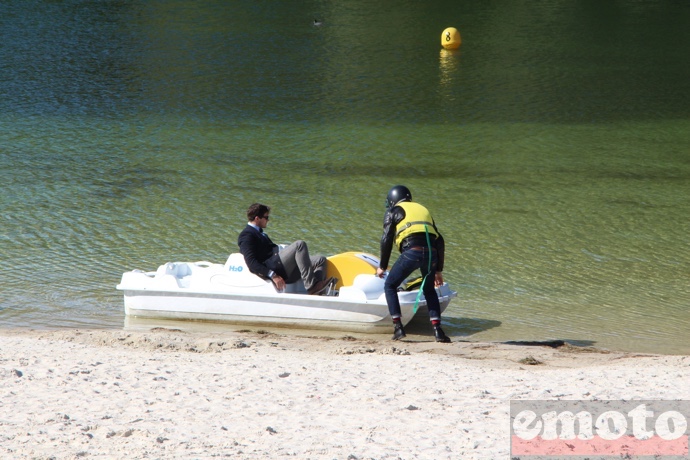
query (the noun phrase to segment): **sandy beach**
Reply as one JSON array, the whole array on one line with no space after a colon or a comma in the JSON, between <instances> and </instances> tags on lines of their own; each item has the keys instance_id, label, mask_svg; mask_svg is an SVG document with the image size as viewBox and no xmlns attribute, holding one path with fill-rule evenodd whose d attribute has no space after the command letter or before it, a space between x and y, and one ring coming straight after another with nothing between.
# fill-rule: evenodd
<instances>
[{"instance_id":1,"label":"sandy beach","mask_svg":"<svg viewBox=\"0 0 690 460\"><path fill-rule=\"evenodd\" d=\"M140 459L281 458L326 459L509 459L509 405L511 400L580 399L690 399L690 357L607 352L586 348L463 342L437 344L430 339L392 342L343 335L334 337L289 335L252 329L200 334L158 327L147 331L105 330L0 330L0 459L70 459L81 458Z\"/></svg>"}]
</instances>

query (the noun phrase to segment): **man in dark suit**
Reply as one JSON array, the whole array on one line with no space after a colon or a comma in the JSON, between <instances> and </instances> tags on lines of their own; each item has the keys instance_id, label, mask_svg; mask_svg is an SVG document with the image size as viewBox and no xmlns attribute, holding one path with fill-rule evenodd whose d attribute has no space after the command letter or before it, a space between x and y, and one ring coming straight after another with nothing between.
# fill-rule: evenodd
<instances>
[{"instance_id":1,"label":"man in dark suit","mask_svg":"<svg viewBox=\"0 0 690 460\"><path fill-rule=\"evenodd\" d=\"M322 256L310 257L307 245L303 240L296 241L279 251L279 247L271 241L264 231L270 218L270 207L259 203L254 203L247 210L248 224L240 234L238 240L238 245L248 267L251 272L266 279L271 279L279 291L283 291L287 283L294 283L301 278L308 293L312 295L319 295L324 293L328 287L335 286L337 279L333 278L325 279L326 258Z\"/></svg>"}]
</instances>

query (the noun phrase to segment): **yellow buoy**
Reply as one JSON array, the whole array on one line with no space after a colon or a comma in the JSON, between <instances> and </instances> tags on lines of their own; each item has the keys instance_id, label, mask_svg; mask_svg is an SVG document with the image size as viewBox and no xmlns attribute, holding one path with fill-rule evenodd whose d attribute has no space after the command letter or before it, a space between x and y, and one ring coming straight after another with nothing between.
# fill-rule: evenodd
<instances>
[{"instance_id":1,"label":"yellow buoy","mask_svg":"<svg viewBox=\"0 0 690 460\"><path fill-rule=\"evenodd\" d=\"M444 49L456 49L460 47L461 41L461 37L459 31L453 27L449 27L444 30L441 36L441 43Z\"/></svg>"}]
</instances>

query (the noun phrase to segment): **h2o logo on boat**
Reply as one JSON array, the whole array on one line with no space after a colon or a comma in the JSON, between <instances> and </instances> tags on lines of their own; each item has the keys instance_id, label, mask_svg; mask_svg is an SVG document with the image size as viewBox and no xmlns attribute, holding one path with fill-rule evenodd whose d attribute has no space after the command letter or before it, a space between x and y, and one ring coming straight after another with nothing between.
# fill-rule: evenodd
<instances>
[{"instance_id":1,"label":"h2o logo on boat","mask_svg":"<svg viewBox=\"0 0 690 460\"><path fill-rule=\"evenodd\" d=\"M231 265L227 268L232 272L242 272L244 268L243 266L239 266Z\"/></svg>"}]
</instances>

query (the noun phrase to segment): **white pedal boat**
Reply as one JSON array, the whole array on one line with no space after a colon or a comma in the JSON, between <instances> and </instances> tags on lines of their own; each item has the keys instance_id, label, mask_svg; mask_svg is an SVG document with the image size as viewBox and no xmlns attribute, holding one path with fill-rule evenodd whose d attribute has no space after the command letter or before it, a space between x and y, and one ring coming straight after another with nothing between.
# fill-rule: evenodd
<instances>
[{"instance_id":1,"label":"white pedal boat","mask_svg":"<svg viewBox=\"0 0 690 460\"><path fill-rule=\"evenodd\" d=\"M172 262L161 265L155 273L135 270L124 273L117 289L124 292L125 314L131 317L163 319L225 322L239 324L265 325L370 332L382 332L390 330L391 322L383 289L384 280L374 276L380 260L371 254L356 252L348 252L327 258L327 275L338 278L338 283L328 295L308 295L301 280L288 286L283 292L278 292L272 282L250 273L241 253L232 253L224 264L205 262ZM427 316L428 312L423 294L416 305L418 290L399 290L403 324L408 324L415 314ZM436 289L443 312L457 293L446 284Z\"/></svg>"}]
</instances>

